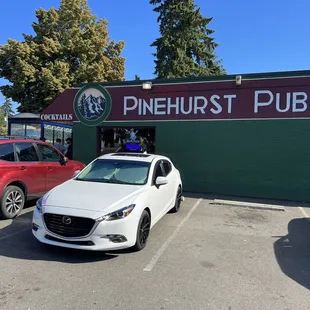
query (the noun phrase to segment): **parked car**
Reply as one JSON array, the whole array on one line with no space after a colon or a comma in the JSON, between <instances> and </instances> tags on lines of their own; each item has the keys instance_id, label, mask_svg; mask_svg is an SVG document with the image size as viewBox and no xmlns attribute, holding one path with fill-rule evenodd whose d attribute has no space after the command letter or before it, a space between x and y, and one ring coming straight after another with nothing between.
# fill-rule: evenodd
<instances>
[{"instance_id":1,"label":"parked car","mask_svg":"<svg viewBox=\"0 0 310 310\"><path fill-rule=\"evenodd\" d=\"M49 190L73 177L75 171L84 169L85 165L77 161L69 160L55 148L51 145L37 140L14 139L10 140L0 140L0 217L3 219L10 219L19 215L23 208L26 200L38 198L45 194Z\"/></svg>"},{"instance_id":2,"label":"parked car","mask_svg":"<svg viewBox=\"0 0 310 310\"><path fill-rule=\"evenodd\" d=\"M168 211L178 212L182 199L182 183L179 171L167 157L155 155L136 153L114 153L101 156L92 162L74 178L54 188L38 200L33 215L32 231L34 235L40 242L57 246L89 250L113 250L134 247L135 250L142 250L146 245L150 230Z\"/></svg>"}]
</instances>

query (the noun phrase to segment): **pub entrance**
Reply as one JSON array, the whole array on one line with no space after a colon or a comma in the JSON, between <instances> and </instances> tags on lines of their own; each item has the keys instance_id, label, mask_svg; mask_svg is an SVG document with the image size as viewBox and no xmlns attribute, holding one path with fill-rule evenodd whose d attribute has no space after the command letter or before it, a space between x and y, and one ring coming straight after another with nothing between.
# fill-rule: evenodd
<instances>
[{"instance_id":1,"label":"pub entrance","mask_svg":"<svg viewBox=\"0 0 310 310\"><path fill-rule=\"evenodd\" d=\"M145 151L151 154L155 153L156 149L156 127L138 127L99 127L98 155L101 155L116 152L141 152Z\"/></svg>"}]
</instances>

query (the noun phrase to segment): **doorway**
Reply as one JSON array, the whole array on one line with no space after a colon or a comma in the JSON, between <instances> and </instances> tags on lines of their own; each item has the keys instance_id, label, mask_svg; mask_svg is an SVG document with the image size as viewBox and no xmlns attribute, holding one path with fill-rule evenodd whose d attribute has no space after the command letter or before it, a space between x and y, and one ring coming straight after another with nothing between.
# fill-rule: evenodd
<instances>
[{"instance_id":1,"label":"doorway","mask_svg":"<svg viewBox=\"0 0 310 310\"><path fill-rule=\"evenodd\" d=\"M99 130L98 153L101 155L116 152L146 152L152 154L154 154L156 150L156 127L148 127L136 126L134 127L100 127Z\"/></svg>"}]
</instances>

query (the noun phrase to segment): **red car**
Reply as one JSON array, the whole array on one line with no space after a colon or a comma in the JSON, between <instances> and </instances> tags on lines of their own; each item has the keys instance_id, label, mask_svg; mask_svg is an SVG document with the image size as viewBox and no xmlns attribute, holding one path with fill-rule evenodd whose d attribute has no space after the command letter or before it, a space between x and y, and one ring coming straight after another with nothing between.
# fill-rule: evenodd
<instances>
[{"instance_id":1,"label":"red car","mask_svg":"<svg viewBox=\"0 0 310 310\"><path fill-rule=\"evenodd\" d=\"M27 140L29 139L19 140L0 140L0 217L3 219L10 219L19 215L23 208L26 200L39 198L45 193L56 186L72 178L75 172L82 169L86 166L79 161L69 160L54 147L50 144L35 140Z\"/></svg>"}]
</instances>

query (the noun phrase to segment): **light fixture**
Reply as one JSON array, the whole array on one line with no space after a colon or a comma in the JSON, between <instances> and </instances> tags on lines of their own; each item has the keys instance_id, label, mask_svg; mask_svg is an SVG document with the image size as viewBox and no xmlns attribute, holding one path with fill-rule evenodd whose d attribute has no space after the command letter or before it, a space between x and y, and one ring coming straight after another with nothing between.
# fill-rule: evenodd
<instances>
[{"instance_id":1,"label":"light fixture","mask_svg":"<svg viewBox=\"0 0 310 310\"><path fill-rule=\"evenodd\" d=\"M242 77L243 76L239 75L237 76L236 77L236 85L239 86L242 84Z\"/></svg>"},{"instance_id":2,"label":"light fixture","mask_svg":"<svg viewBox=\"0 0 310 310\"><path fill-rule=\"evenodd\" d=\"M142 83L142 88L146 90L148 90L152 89L152 82L149 81L147 82Z\"/></svg>"}]
</instances>

